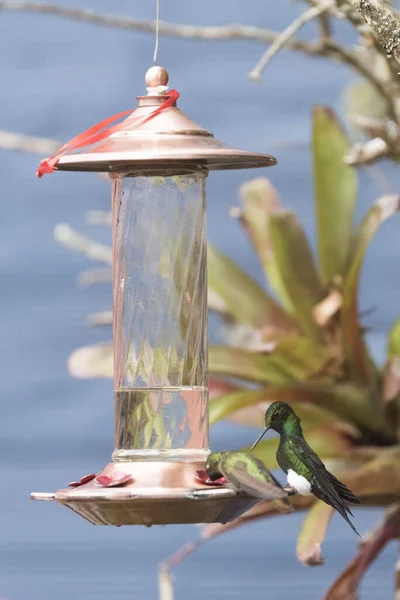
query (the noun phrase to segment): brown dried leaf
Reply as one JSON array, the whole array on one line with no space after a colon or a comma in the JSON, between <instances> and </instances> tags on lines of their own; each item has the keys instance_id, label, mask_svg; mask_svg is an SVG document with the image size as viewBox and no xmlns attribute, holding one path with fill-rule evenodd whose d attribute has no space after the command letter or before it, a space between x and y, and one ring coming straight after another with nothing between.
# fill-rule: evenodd
<instances>
[{"instance_id":1,"label":"brown dried leaf","mask_svg":"<svg viewBox=\"0 0 400 600\"><path fill-rule=\"evenodd\" d=\"M396 357L388 360L385 365L384 369L383 386L383 395L385 401L390 401L394 399L400 392L400 357Z\"/></svg>"},{"instance_id":2,"label":"brown dried leaf","mask_svg":"<svg viewBox=\"0 0 400 600\"><path fill-rule=\"evenodd\" d=\"M328 323L334 314L336 314L341 306L342 302L342 295L338 290L334 289L320 302L313 308L313 315L315 320L320 327L325 327Z\"/></svg>"},{"instance_id":3,"label":"brown dried leaf","mask_svg":"<svg viewBox=\"0 0 400 600\"><path fill-rule=\"evenodd\" d=\"M215 523L207 524L202 527L201 533L202 539L211 539L229 531L258 519L276 515L280 513L279 509L270 501L263 501L255 506L237 519L224 525L223 524ZM297 511L305 510L311 507L315 502L315 496L304 496L296 495L288 498L289 501L292 507Z\"/></svg>"},{"instance_id":4,"label":"brown dried leaf","mask_svg":"<svg viewBox=\"0 0 400 600\"><path fill-rule=\"evenodd\" d=\"M342 474L339 478L360 498L365 497L394 496L400 497L400 446L396 446L389 450L381 450L374 459L370 461L358 468L350 470Z\"/></svg>"},{"instance_id":5,"label":"brown dried leaf","mask_svg":"<svg viewBox=\"0 0 400 600\"><path fill-rule=\"evenodd\" d=\"M324 559L322 556L321 545L325 538L329 524L333 514L333 508L321 501L317 501L308 513L304 521L298 538L296 551L298 560L304 564L310 566L319 566L324 564Z\"/></svg>"},{"instance_id":6,"label":"brown dried leaf","mask_svg":"<svg viewBox=\"0 0 400 600\"><path fill-rule=\"evenodd\" d=\"M358 554L349 564L332 586L325 597L325 600L356 600L358 587L364 574L371 564L390 540L400 537L400 505L398 504L388 510L382 524L378 528L362 546Z\"/></svg>"},{"instance_id":7,"label":"brown dried leaf","mask_svg":"<svg viewBox=\"0 0 400 600\"><path fill-rule=\"evenodd\" d=\"M396 563L395 568L395 600L400 600L400 561L399 559Z\"/></svg>"}]
</instances>

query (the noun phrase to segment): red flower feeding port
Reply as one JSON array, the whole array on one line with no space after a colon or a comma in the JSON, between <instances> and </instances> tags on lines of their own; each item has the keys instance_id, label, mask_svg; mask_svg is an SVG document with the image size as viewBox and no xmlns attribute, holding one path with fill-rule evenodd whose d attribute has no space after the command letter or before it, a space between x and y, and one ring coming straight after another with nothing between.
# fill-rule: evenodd
<instances>
[{"instance_id":1,"label":"red flower feeding port","mask_svg":"<svg viewBox=\"0 0 400 600\"><path fill-rule=\"evenodd\" d=\"M112 525L225 522L233 520L260 500L236 492L222 481L210 482L204 472L209 449L208 413L206 238L206 180L210 170L253 168L275 165L276 160L268 155L251 153L228 146L216 140L212 134L193 122L176 107L178 92L167 92L168 74L162 67L153 67L146 73L147 95L138 97L138 107L121 123L112 126L113 118L93 127L70 142L56 155L42 162L38 172L39 176L56 170L108 172L112 183L114 329L115 445L113 460L100 474L87 476L54 493L32 493L32 499L58 501L95 524Z\"/></svg>"}]
</instances>

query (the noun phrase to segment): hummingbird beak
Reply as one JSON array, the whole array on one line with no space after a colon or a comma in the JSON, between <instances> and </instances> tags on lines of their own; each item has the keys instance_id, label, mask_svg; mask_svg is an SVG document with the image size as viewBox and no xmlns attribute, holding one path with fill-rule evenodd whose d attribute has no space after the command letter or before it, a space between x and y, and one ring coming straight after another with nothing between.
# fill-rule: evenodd
<instances>
[{"instance_id":1,"label":"hummingbird beak","mask_svg":"<svg viewBox=\"0 0 400 600\"><path fill-rule=\"evenodd\" d=\"M252 444L251 450L253 450L261 440L267 432L268 431L270 427L266 427L265 429L253 445Z\"/></svg>"}]
</instances>

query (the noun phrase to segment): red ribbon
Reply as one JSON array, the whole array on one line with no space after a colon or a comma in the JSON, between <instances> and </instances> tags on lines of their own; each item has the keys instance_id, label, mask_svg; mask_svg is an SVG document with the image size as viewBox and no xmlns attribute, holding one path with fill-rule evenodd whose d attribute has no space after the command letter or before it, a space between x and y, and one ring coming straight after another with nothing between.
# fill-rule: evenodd
<instances>
[{"instance_id":1,"label":"red ribbon","mask_svg":"<svg viewBox=\"0 0 400 600\"><path fill-rule=\"evenodd\" d=\"M166 93L168 99L155 109L145 116L133 116L132 110L125 111L112 116L96 124L80 134L65 144L53 155L46 159L42 160L36 173L37 177L41 177L47 173L53 173L60 158L62 156L73 150L88 146L108 137L112 134L116 132L127 128L134 124L144 123L153 118L158 114L175 103L179 97L179 93L175 90L171 90ZM131 112L131 116L119 123L108 127L110 124Z\"/></svg>"}]
</instances>

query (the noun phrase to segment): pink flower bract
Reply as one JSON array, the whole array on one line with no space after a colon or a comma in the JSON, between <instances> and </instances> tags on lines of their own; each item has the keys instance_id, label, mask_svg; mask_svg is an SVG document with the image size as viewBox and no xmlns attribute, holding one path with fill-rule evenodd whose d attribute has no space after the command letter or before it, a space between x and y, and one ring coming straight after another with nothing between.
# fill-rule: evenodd
<instances>
[{"instance_id":1,"label":"pink flower bract","mask_svg":"<svg viewBox=\"0 0 400 600\"><path fill-rule=\"evenodd\" d=\"M115 472L110 475L100 475L96 476L95 481L99 486L104 487L115 487L122 486L129 482L133 482L132 475L121 472Z\"/></svg>"},{"instance_id":2,"label":"pink flower bract","mask_svg":"<svg viewBox=\"0 0 400 600\"><path fill-rule=\"evenodd\" d=\"M96 475L97 474L88 474L84 476L78 481L74 481L69 483L68 486L69 487L75 488L85 484L95 479Z\"/></svg>"}]
</instances>

